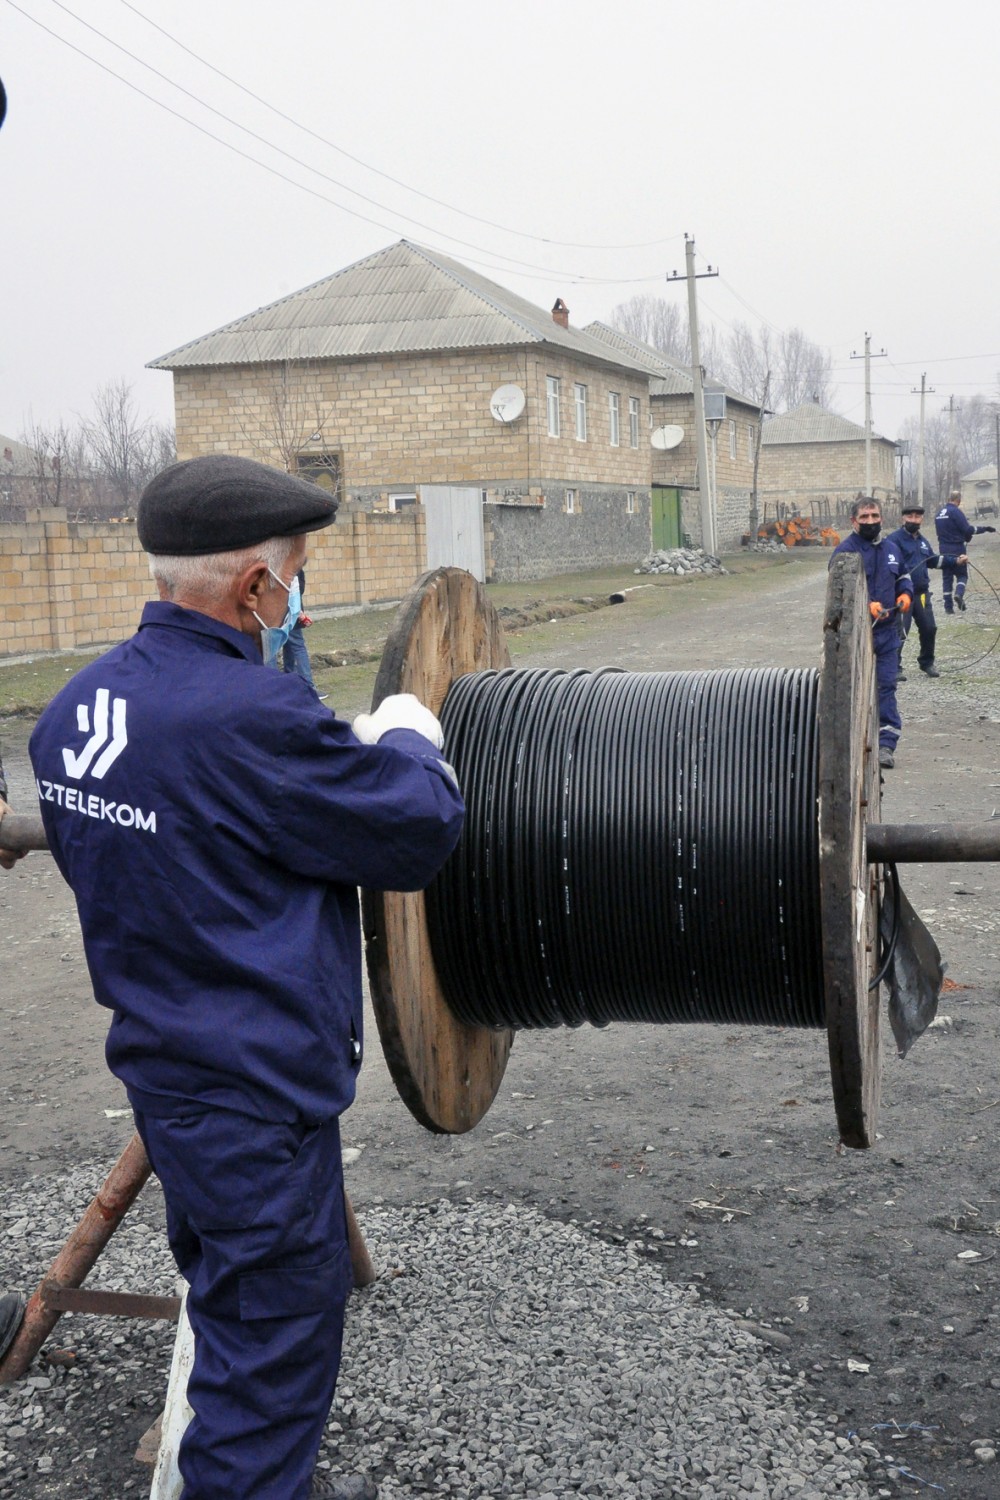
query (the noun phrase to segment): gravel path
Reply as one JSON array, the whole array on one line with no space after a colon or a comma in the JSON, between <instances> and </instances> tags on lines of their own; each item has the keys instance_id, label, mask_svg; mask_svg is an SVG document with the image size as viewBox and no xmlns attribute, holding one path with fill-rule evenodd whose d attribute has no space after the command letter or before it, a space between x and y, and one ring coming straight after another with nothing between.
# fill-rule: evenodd
<instances>
[{"instance_id":1,"label":"gravel path","mask_svg":"<svg viewBox=\"0 0 1000 1500\"><path fill-rule=\"evenodd\" d=\"M875 1446L838 1435L810 1404L802 1377L742 1325L739 1313L716 1310L693 1288L673 1285L649 1256L657 1241L599 1238L592 1229L489 1198L396 1207L371 1205L360 1218L380 1275L375 1285L352 1299L341 1379L321 1463L376 1473L383 1500L439 1495L464 1500L503 1496L558 1500L575 1495L633 1500L667 1497L843 1497L866 1500L880 1491L865 1479ZM0 1495L99 1500L146 1491L148 1470L108 1475L109 1448L135 1444L162 1404L174 1334L167 1324L65 1316L53 1341L65 1363L37 1363L28 1379L4 1389L0 1405ZM68 1223L82 1212L100 1178L94 1169L39 1178L0 1194L0 1225L7 1282L26 1286L62 1245ZM175 1275L158 1220L161 1197L154 1181L101 1257L99 1281L104 1288L171 1293Z\"/></svg>"}]
</instances>

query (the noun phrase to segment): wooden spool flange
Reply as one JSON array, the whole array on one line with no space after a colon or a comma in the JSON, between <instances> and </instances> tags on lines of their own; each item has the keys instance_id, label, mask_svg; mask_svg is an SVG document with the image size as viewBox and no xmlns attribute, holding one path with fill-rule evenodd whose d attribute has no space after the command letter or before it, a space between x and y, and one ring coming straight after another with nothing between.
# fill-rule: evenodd
<instances>
[{"instance_id":1,"label":"wooden spool flange","mask_svg":"<svg viewBox=\"0 0 1000 1500\"><path fill-rule=\"evenodd\" d=\"M455 1018L446 1003L433 962L422 893L362 893L362 906L367 962L372 999L384 1053L399 1094L417 1119L429 1129L443 1133L462 1133L474 1127L489 1109L504 1074L514 1033L467 1026ZM373 709L388 695L409 691L438 715L454 679L472 672L511 666L501 623L483 588L470 573L454 568L440 568L421 577L401 605L386 644L373 695Z\"/></svg>"},{"instance_id":2,"label":"wooden spool flange","mask_svg":"<svg viewBox=\"0 0 1000 1500\"><path fill-rule=\"evenodd\" d=\"M856 558L837 559L828 584L818 716L819 767L820 871L824 986L833 1093L841 1139L852 1148L874 1143L880 1090L879 993L868 989L878 961L878 879L866 852L866 824L878 820L880 792L873 659L867 587ZM423 893L365 893L362 899L368 970L374 1009L387 1062L401 1097L421 1124L437 1132L459 1133L474 1127L487 1111L502 1081L514 1033L471 1027L457 1020L446 1004L431 952ZM466 673L510 666L500 620L481 586L469 573L446 567L422 576L403 603L387 642L373 697L373 708L391 693L411 692L438 714L453 681Z\"/></svg>"},{"instance_id":3,"label":"wooden spool flange","mask_svg":"<svg viewBox=\"0 0 1000 1500\"><path fill-rule=\"evenodd\" d=\"M861 1149L874 1144L878 1118L881 1070L879 1019L879 989L869 990L879 963L878 919L879 895L878 867L869 864L866 843L866 824L879 822L880 797L877 700L866 580L858 558L847 554L834 561L828 581L818 715L820 884L825 1002L833 1094L840 1135L845 1145Z\"/></svg>"}]
</instances>

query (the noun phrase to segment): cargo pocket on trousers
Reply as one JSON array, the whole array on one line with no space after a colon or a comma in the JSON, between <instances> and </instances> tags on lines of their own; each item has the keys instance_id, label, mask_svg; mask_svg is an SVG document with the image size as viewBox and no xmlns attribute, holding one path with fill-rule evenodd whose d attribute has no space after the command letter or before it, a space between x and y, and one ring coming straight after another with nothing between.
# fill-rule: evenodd
<instances>
[{"instance_id":1,"label":"cargo pocket on trousers","mask_svg":"<svg viewBox=\"0 0 1000 1500\"><path fill-rule=\"evenodd\" d=\"M349 1249L345 1246L329 1259L312 1267L276 1267L244 1272L239 1277L239 1302L240 1318L242 1322L310 1317L329 1311L338 1303L345 1302L353 1284Z\"/></svg>"}]
</instances>

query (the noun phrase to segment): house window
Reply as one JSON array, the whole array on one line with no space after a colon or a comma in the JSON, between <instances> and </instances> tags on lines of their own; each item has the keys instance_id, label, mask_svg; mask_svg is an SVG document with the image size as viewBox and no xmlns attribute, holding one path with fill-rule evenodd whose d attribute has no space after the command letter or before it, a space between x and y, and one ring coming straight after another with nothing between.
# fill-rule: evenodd
<instances>
[{"instance_id":1,"label":"house window","mask_svg":"<svg viewBox=\"0 0 1000 1500\"><path fill-rule=\"evenodd\" d=\"M747 429L747 449L748 459L751 463L754 459L756 431L753 424L748 424Z\"/></svg>"},{"instance_id":2,"label":"house window","mask_svg":"<svg viewBox=\"0 0 1000 1500\"><path fill-rule=\"evenodd\" d=\"M389 494L389 510L392 512L400 511L408 507L415 506L417 502L417 497L415 492L398 492Z\"/></svg>"},{"instance_id":3,"label":"house window","mask_svg":"<svg viewBox=\"0 0 1000 1500\"><path fill-rule=\"evenodd\" d=\"M636 492L630 491L626 493L626 508L627 514L634 514L636 510Z\"/></svg>"},{"instance_id":4,"label":"house window","mask_svg":"<svg viewBox=\"0 0 1000 1500\"><path fill-rule=\"evenodd\" d=\"M304 479L317 484L328 491L338 500L342 498L342 456L340 452L304 452L295 456L295 472Z\"/></svg>"},{"instance_id":5,"label":"house window","mask_svg":"<svg viewBox=\"0 0 1000 1500\"><path fill-rule=\"evenodd\" d=\"M729 437L730 459L734 461L737 457L737 425L734 420L730 420L729 427Z\"/></svg>"},{"instance_id":6,"label":"house window","mask_svg":"<svg viewBox=\"0 0 1000 1500\"><path fill-rule=\"evenodd\" d=\"M629 418L630 446L634 449L639 448L640 401L638 397L629 397Z\"/></svg>"},{"instance_id":7,"label":"house window","mask_svg":"<svg viewBox=\"0 0 1000 1500\"><path fill-rule=\"evenodd\" d=\"M573 514L577 513L577 491L573 489L567 489L565 492L565 510L567 514Z\"/></svg>"},{"instance_id":8,"label":"house window","mask_svg":"<svg viewBox=\"0 0 1000 1500\"><path fill-rule=\"evenodd\" d=\"M618 446L620 441L620 397L618 392L609 392L609 418L610 436L609 440L611 446Z\"/></svg>"},{"instance_id":9,"label":"house window","mask_svg":"<svg viewBox=\"0 0 1000 1500\"><path fill-rule=\"evenodd\" d=\"M578 441L587 441L587 388L585 384L575 383L574 388L575 416L575 436Z\"/></svg>"},{"instance_id":10,"label":"house window","mask_svg":"<svg viewBox=\"0 0 1000 1500\"><path fill-rule=\"evenodd\" d=\"M546 400L548 433L550 437L556 438L560 437L560 418L559 409L560 381L559 377L546 376Z\"/></svg>"}]
</instances>

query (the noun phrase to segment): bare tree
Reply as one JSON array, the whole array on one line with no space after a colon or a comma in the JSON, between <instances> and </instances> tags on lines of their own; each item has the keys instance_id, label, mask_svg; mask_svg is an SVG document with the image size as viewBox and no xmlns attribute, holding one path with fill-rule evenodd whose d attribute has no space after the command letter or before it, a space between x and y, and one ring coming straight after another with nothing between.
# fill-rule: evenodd
<instances>
[{"instance_id":1,"label":"bare tree","mask_svg":"<svg viewBox=\"0 0 1000 1500\"><path fill-rule=\"evenodd\" d=\"M775 404L777 409L789 410L811 399L826 407L833 397L832 360L830 355L806 337L801 329L793 328L779 336L779 382L775 391Z\"/></svg>"},{"instance_id":2,"label":"bare tree","mask_svg":"<svg viewBox=\"0 0 1000 1500\"><path fill-rule=\"evenodd\" d=\"M94 396L94 417L84 421L83 426L94 467L109 489L121 514L131 514L148 470L152 423L139 413L131 385L123 378L100 386Z\"/></svg>"},{"instance_id":3,"label":"bare tree","mask_svg":"<svg viewBox=\"0 0 1000 1500\"><path fill-rule=\"evenodd\" d=\"M613 309L609 319L611 326L683 363L690 362L690 347L686 316L677 302L669 302L650 293L639 293Z\"/></svg>"}]
</instances>

